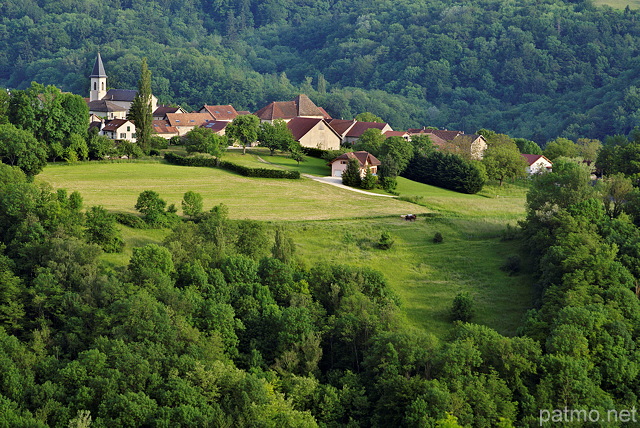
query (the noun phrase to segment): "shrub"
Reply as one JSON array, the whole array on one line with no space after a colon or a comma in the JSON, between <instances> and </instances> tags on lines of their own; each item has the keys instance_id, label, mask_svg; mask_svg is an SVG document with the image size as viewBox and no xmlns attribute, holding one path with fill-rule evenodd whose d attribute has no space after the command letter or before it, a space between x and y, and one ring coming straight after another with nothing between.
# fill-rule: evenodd
<instances>
[{"instance_id":1,"label":"shrub","mask_svg":"<svg viewBox=\"0 0 640 428\"><path fill-rule=\"evenodd\" d=\"M300 179L300 171L281 170L261 168L254 168L236 164L226 161L221 161L215 157L197 156L191 156L187 157L181 156L171 153L165 153L164 157L166 161L172 164L184 166L205 167L217 167L229 170L248 177L276 178L291 179Z\"/></svg>"},{"instance_id":2,"label":"shrub","mask_svg":"<svg viewBox=\"0 0 640 428\"><path fill-rule=\"evenodd\" d=\"M202 213L203 207L203 198L201 194L191 191L187 191L183 197L182 204L182 208L184 215L194 218L198 216Z\"/></svg>"},{"instance_id":3,"label":"shrub","mask_svg":"<svg viewBox=\"0 0 640 428\"><path fill-rule=\"evenodd\" d=\"M415 156L405 171L402 175L409 179L423 183L437 186L464 193L473 194L479 192L482 188L484 184L484 180L482 172L475 163L468 161L457 155L435 151L426 156Z\"/></svg>"},{"instance_id":4,"label":"shrub","mask_svg":"<svg viewBox=\"0 0 640 428\"><path fill-rule=\"evenodd\" d=\"M377 247L381 249L386 250L390 249L393 245L394 241L389 232L383 232L381 235L380 239L377 244Z\"/></svg>"},{"instance_id":5,"label":"shrub","mask_svg":"<svg viewBox=\"0 0 640 428\"><path fill-rule=\"evenodd\" d=\"M442 243L443 241L443 236L440 232L436 232L434 235L433 240L434 243Z\"/></svg>"},{"instance_id":6,"label":"shrub","mask_svg":"<svg viewBox=\"0 0 640 428\"><path fill-rule=\"evenodd\" d=\"M372 173L370 168L368 166L364 177L361 181L361 187L364 189L368 190L372 189L376 186L377 182L377 177Z\"/></svg>"},{"instance_id":7,"label":"shrub","mask_svg":"<svg viewBox=\"0 0 640 428\"><path fill-rule=\"evenodd\" d=\"M354 158L350 158L348 162L347 168L343 171L342 176L342 184L349 186L356 187L360 187L361 183L360 164L358 160Z\"/></svg>"},{"instance_id":8,"label":"shrub","mask_svg":"<svg viewBox=\"0 0 640 428\"><path fill-rule=\"evenodd\" d=\"M514 255L508 257L506 261L501 265L500 269L507 273L511 276L515 275L520 272L521 268L521 261L520 256Z\"/></svg>"},{"instance_id":9,"label":"shrub","mask_svg":"<svg viewBox=\"0 0 640 428\"><path fill-rule=\"evenodd\" d=\"M460 292L454 298L452 307L451 312L452 319L455 321L459 321L468 322L473 318L474 314L474 302L472 296L467 292Z\"/></svg>"},{"instance_id":10,"label":"shrub","mask_svg":"<svg viewBox=\"0 0 640 428\"><path fill-rule=\"evenodd\" d=\"M148 225L142 218L138 216L133 214L123 213L116 213L114 215L117 222L126 226L137 229L147 229Z\"/></svg>"}]
</instances>

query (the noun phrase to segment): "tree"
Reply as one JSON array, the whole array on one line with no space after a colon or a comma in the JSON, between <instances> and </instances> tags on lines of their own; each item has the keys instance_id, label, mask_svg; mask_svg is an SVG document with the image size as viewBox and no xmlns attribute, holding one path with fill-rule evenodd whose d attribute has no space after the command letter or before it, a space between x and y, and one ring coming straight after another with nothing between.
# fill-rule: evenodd
<instances>
[{"instance_id":1,"label":"tree","mask_svg":"<svg viewBox=\"0 0 640 428\"><path fill-rule=\"evenodd\" d=\"M272 248L272 254L273 258L277 259L286 264L287 264L293 261L295 254L295 244L292 238L288 234L286 229L282 226L277 226L275 232L275 238L274 245Z\"/></svg>"},{"instance_id":2,"label":"tree","mask_svg":"<svg viewBox=\"0 0 640 428\"><path fill-rule=\"evenodd\" d=\"M188 191L183 195L182 205L182 209L184 214L192 218L198 217L202 213L203 207L203 198L201 194L192 191Z\"/></svg>"},{"instance_id":3,"label":"tree","mask_svg":"<svg viewBox=\"0 0 640 428\"><path fill-rule=\"evenodd\" d=\"M579 138L577 141L577 147L578 155L585 160L593 162L597 161L599 151L602 149L602 144L598 139Z\"/></svg>"},{"instance_id":4,"label":"tree","mask_svg":"<svg viewBox=\"0 0 640 428\"><path fill-rule=\"evenodd\" d=\"M113 140L112 140L107 137L102 135L98 135L98 128L91 128L87 142L88 152L90 159L96 159L100 160L105 158L113 148L114 146Z\"/></svg>"},{"instance_id":5,"label":"tree","mask_svg":"<svg viewBox=\"0 0 640 428\"><path fill-rule=\"evenodd\" d=\"M291 158L296 161L298 165L303 161L305 160L304 151L303 153L302 147L299 142L293 140L289 146L289 150Z\"/></svg>"},{"instance_id":6,"label":"tree","mask_svg":"<svg viewBox=\"0 0 640 428\"><path fill-rule=\"evenodd\" d=\"M578 156L578 148L576 144L572 141L565 138L558 138L554 140L549 142L544 149L543 153L549 160L554 161L559 157L563 157L572 158Z\"/></svg>"},{"instance_id":7,"label":"tree","mask_svg":"<svg viewBox=\"0 0 640 428\"><path fill-rule=\"evenodd\" d=\"M501 187L505 178L510 178L514 179L520 177L524 177L526 173L527 162L521 155L515 144L511 145L506 145L489 147L485 152L482 162L485 166L489 178L498 180Z\"/></svg>"},{"instance_id":8,"label":"tree","mask_svg":"<svg viewBox=\"0 0 640 428\"><path fill-rule=\"evenodd\" d=\"M249 146L258 139L258 132L260 125L260 121L258 117L254 115L249 114L247 115L242 115L238 116L227 126L225 134L231 139L240 143L243 148L243 154L246 154L246 146Z\"/></svg>"},{"instance_id":9,"label":"tree","mask_svg":"<svg viewBox=\"0 0 640 428\"><path fill-rule=\"evenodd\" d=\"M372 173L371 168L367 166L365 174L361 181L361 188L369 190L375 188L377 181L377 177Z\"/></svg>"},{"instance_id":10,"label":"tree","mask_svg":"<svg viewBox=\"0 0 640 428\"><path fill-rule=\"evenodd\" d=\"M387 155L382 158L380 167L378 169L378 181L381 186L385 191L390 192L394 192L397 185L397 180L398 170L397 165L393 157L389 155Z\"/></svg>"},{"instance_id":11,"label":"tree","mask_svg":"<svg viewBox=\"0 0 640 428\"><path fill-rule=\"evenodd\" d=\"M469 293L470 292L460 292L455 296L452 307L451 312L452 317L454 321L460 321L467 322L471 320L474 314L474 304L473 299Z\"/></svg>"},{"instance_id":12,"label":"tree","mask_svg":"<svg viewBox=\"0 0 640 428\"><path fill-rule=\"evenodd\" d=\"M277 119L272 122L274 123L266 122L261 122L257 138L258 138L261 146L269 148L272 156L274 155L276 150L283 151L288 151L293 143L295 142L294 138L285 121L281 119Z\"/></svg>"},{"instance_id":13,"label":"tree","mask_svg":"<svg viewBox=\"0 0 640 428\"><path fill-rule=\"evenodd\" d=\"M406 168L413 157L414 151L412 143L401 137L394 136L385 139L380 148L379 155L383 157L389 155L394 159L399 174L401 174Z\"/></svg>"},{"instance_id":14,"label":"tree","mask_svg":"<svg viewBox=\"0 0 640 428\"><path fill-rule=\"evenodd\" d=\"M5 163L17 166L24 171L28 177L33 177L43 170L46 164L47 154L45 146L40 142L28 131L16 128L13 124L0 125L0 160Z\"/></svg>"},{"instance_id":15,"label":"tree","mask_svg":"<svg viewBox=\"0 0 640 428\"><path fill-rule=\"evenodd\" d=\"M627 178L622 174L618 173L619 174L614 174L604 179L602 187L602 197L606 213L612 218L616 218L620 216L629 197L634 188L631 179Z\"/></svg>"},{"instance_id":16,"label":"tree","mask_svg":"<svg viewBox=\"0 0 640 428\"><path fill-rule=\"evenodd\" d=\"M153 129L152 95L151 88L151 73L147 65L147 57L142 59L140 75L138 82L138 90L132 103L128 118L134 122L136 130L137 142L144 152L147 153L150 147L150 139L152 135Z\"/></svg>"},{"instance_id":17,"label":"tree","mask_svg":"<svg viewBox=\"0 0 640 428\"><path fill-rule=\"evenodd\" d=\"M538 144L533 141L522 138L514 138L514 142L515 142L521 154L528 154L541 155L543 154L542 150Z\"/></svg>"},{"instance_id":18,"label":"tree","mask_svg":"<svg viewBox=\"0 0 640 428\"><path fill-rule=\"evenodd\" d=\"M183 140L186 150L190 153L194 152L205 153L218 157L222 155L223 151L226 147L226 138L215 133L211 129L205 128L195 128L191 130L184 136Z\"/></svg>"},{"instance_id":19,"label":"tree","mask_svg":"<svg viewBox=\"0 0 640 428\"><path fill-rule=\"evenodd\" d=\"M117 228L115 216L107 211L102 207L98 206L93 206L86 214L86 234L89 242L100 245L103 250L108 253L114 253L121 252L124 246L124 241L118 228Z\"/></svg>"},{"instance_id":20,"label":"tree","mask_svg":"<svg viewBox=\"0 0 640 428\"><path fill-rule=\"evenodd\" d=\"M140 193L135 206L136 210L143 214L145 221L150 224L157 224L162 223L165 212L166 203L157 192L151 190L147 190Z\"/></svg>"},{"instance_id":21,"label":"tree","mask_svg":"<svg viewBox=\"0 0 640 428\"><path fill-rule=\"evenodd\" d=\"M411 142L413 146L414 150L413 150L416 155L420 155L427 156L435 150L433 143L428 135L415 135L411 137Z\"/></svg>"},{"instance_id":22,"label":"tree","mask_svg":"<svg viewBox=\"0 0 640 428\"><path fill-rule=\"evenodd\" d=\"M355 120L364 122L368 122L385 123L385 121L381 118L372 113L368 112L362 112L364 113L359 113L355 118Z\"/></svg>"},{"instance_id":23,"label":"tree","mask_svg":"<svg viewBox=\"0 0 640 428\"><path fill-rule=\"evenodd\" d=\"M358 160L354 158L350 158L348 162L347 167L342 174L342 184L349 186L356 187L360 187L361 181L360 164Z\"/></svg>"},{"instance_id":24,"label":"tree","mask_svg":"<svg viewBox=\"0 0 640 428\"><path fill-rule=\"evenodd\" d=\"M355 144L355 149L360 150L367 151L375 156L379 156L381 147L385 141L385 137L384 137L379 129L375 128L370 128L365 130Z\"/></svg>"}]
</instances>

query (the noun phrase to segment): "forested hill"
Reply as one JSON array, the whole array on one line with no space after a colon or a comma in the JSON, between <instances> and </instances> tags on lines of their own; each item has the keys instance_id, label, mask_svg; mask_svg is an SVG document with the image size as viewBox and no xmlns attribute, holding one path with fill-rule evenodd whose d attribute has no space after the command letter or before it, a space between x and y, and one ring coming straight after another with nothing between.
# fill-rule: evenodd
<instances>
[{"instance_id":1,"label":"forested hill","mask_svg":"<svg viewBox=\"0 0 640 428\"><path fill-rule=\"evenodd\" d=\"M88 78L97 50L101 51L112 87L135 88L141 57L146 56L153 74L154 92L162 100L196 108L205 103L226 104L253 111L274 100L287 100L304 91L336 117L349 118L362 111L372 111L399 129L426 125L462 129L470 133L482 127L542 142L558 136L599 138L618 133L628 133L640 118L640 79L638 53L640 45L640 12L591 6L587 1L567 2L556 0L470 0L462 2L435 0L182 0L6 0L0 3L0 86L23 89L33 80L80 94L88 93Z\"/></svg>"}]
</instances>

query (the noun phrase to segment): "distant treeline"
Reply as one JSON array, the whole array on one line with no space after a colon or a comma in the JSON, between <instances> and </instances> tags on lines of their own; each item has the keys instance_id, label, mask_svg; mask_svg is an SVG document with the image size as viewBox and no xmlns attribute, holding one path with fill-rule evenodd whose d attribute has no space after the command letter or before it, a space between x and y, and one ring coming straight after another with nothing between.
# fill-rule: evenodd
<instances>
[{"instance_id":1,"label":"distant treeline","mask_svg":"<svg viewBox=\"0 0 640 428\"><path fill-rule=\"evenodd\" d=\"M88 75L97 50L101 51L112 88L136 88L140 58L147 56L153 75L153 91L161 100L195 108L203 104L227 104L254 111L271 101L291 99L302 91L336 118L349 118L368 110L384 118L398 129L428 125L473 132L482 127L543 143L557 137L602 139L605 135L629 134L640 118L640 77L636 74L640 34L639 12L592 6L590 1L524 0L510 5L498 0L476 0L454 5L447 1L401 0L395 2L251 0L236 1L166 0L153 2L76 0L63 2L10 0L0 3L0 87L25 88L34 80L80 94L88 93Z\"/></svg>"}]
</instances>

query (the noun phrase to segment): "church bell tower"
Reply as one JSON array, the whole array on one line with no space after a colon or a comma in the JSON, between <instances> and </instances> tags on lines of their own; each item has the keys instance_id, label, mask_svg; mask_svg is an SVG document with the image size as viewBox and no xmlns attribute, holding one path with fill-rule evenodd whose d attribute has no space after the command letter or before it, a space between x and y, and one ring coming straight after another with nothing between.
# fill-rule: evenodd
<instances>
[{"instance_id":1,"label":"church bell tower","mask_svg":"<svg viewBox=\"0 0 640 428\"><path fill-rule=\"evenodd\" d=\"M92 73L90 76L91 83L90 92L90 101L100 100L106 95L107 91L107 77L104 68L100 54L99 52L95 61Z\"/></svg>"}]
</instances>

